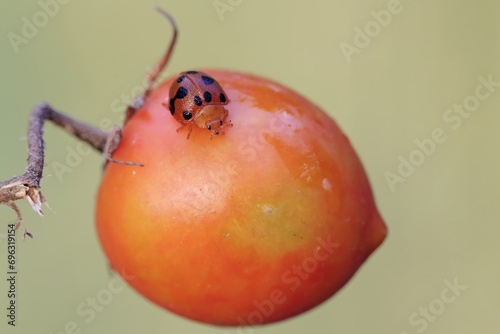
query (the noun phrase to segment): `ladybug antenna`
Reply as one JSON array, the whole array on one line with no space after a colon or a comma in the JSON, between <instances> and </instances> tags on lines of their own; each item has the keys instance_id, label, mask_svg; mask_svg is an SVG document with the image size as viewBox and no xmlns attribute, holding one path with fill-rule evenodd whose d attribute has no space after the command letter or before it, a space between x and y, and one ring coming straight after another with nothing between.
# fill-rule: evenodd
<instances>
[{"instance_id":1,"label":"ladybug antenna","mask_svg":"<svg viewBox=\"0 0 500 334\"><path fill-rule=\"evenodd\" d=\"M147 97L152 90L153 86L158 78L158 77L168 63L170 57L177 39L178 31L176 24L172 16L167 12L160 7L156 7L156 10L166 17L170 23L173 29L173 35L170 42L169 46L166 52L163 56L149 73L147 79L148 85L144 97Z\"/></svg>"}]
</instances>

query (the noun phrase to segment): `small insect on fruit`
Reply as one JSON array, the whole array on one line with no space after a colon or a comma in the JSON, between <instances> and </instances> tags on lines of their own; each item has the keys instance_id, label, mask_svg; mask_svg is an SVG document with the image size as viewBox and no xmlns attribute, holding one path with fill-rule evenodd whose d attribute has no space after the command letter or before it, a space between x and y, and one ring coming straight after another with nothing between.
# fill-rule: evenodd
<instances>
[{"instance_id":1,"label":"small insect on fruit","mask_svg":"<svg viewBox=\"0 0 500 334\"><path fill-rule=\"evenodd\" d=\"M169 102L162 104L169 109L173 117L183 125L176 130L178 131L189 125L189 131L187 137L189 139L192 129L193 122L198 128L205 128L211 131L211 139L213 134L218 135L223 127L228 126L232 126L232 123L225 121L228 115L228 110L223 107L229 103L229 101L226 94L219 83L215 79L204 73L199 71L189 71L181 73L179 77L173 83L170 88L169 95Z\"/></svg>"}]
</instances>

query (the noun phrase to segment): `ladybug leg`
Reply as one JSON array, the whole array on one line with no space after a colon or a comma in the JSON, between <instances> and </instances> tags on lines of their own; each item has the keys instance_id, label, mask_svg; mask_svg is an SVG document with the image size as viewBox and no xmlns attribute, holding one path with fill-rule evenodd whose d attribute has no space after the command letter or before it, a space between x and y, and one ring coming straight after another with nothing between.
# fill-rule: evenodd
<instances>
[{"instance_id":1,"label":"ladybug leg","mask_svg":"<svg viewBox=\"0 0 500 334\"><path fill-rule=\"evenodd\" d=\"M134 162L120 161L113 159L111 156L118 146L120 142L122 137L120 128L116 126L113 126L107 138L103 153L106 160L114 163L127 165L144 166L143 164L138 163Z\"/></svg>"},{"instance_id":2,"label":"ladybug leg","mask_svg":"<svg viewBox=\"0 0 500 334\"><path fill-rule=\"evenodd\" d=\"M177 127L176 132L178 132L184 128L186 128L184 127L188 124L182 124L178 129Z\"/></svg>"},{"instance_id":3,"label":"ladybug leg","mask_svg":"<svg viewBox=\"0 0 500 334\"><path fill-rule=\"evenodd\" d=\"M220 127L221 129L227 126L233 127L233 122L232 124L230 119L227 123L225 123Z\"/></svg>"},{"instance_id":4,"label":"ladybug leg","mask_svg":"<svg viewBox=\"0 0 500 334\"><path fill-rule=\"evenodd\" d=\"M182 124L179 128L178 127L176 131L178 132L185 128L185 127L189 124L189 128L188 134L186 138L189 139L192 131L192 123L189 123L187 124Z\"/></svg>"}]
</instances>

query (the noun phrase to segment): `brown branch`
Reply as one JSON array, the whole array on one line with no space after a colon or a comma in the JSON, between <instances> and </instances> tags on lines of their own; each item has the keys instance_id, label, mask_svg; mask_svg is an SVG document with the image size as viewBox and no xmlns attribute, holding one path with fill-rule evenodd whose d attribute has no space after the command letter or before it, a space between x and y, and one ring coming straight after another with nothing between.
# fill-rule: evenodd
<instances>
[{"instance_id":1,"label":"brown branch","mask_svg":"<svg viewBox=\"0 0 500 334\"><path fill-rule=\"evenodd\" d=\"M109 134L99 129L71 118L55 110L48 103L40 103L34 107L29 119L28 136L28 165L24 174L6 181L0 182L0 204L5 204L11 207L15 207L12 202L21 199L27 199L35 211L42 215L41 205L47 203L40 191L40 181L42 177L44 164L44 154L43 127L45 120L49 120L90 145L100 152L104 152L108 135ZM22 219L17 209L18 219Z\"/></svg>"},{"instance_id":2,"label":"brown branch","mask_svg":"<svg viewBox=\"0 0 500 334\"><path fill-rule=\"evenodd\" d=\"M35 211L42 215L41 204L48 204L40 191L40 181L42 177L44 164L44 156L43 127L45 120L49 120L90 145L100 152L104 154L106 159L111 162L127 165L144 166L140 163L132 162L118 161L111 158L111 154L118 145L121 139L120 131L117 127L111 131L111 135L99 129L71 118L55 110L48 103L40 103L34 107L29 120L28 137L28 165L24 174L0 183L0 204L4 204L14 209L18 216L18 221L22 222L22 217L18 208L14 201L21 199L27 199ZM130 105L126 111L125 123L132 118L151 92L156 81L168 62L176 42L178 31L174 19L160 7L156 9L167 18L173 29L173 34L166 52L147 76L147 86L145 92ZM27 235L31 236L27 231Z\"/></svg>"},{"instance_id":3,"label":"brown branch","mask_svg":"<svg viewBox=\"0 0 500 334\"><path fill-rule=\"evenodd\" d=\"M158 62L153 69L148 75L147 79L148 85L146 89L145 96L146 97L151 93L153 86L158 78L160 74L166 66L169 60L175 45L177 38L178 33L178 29L176 24L172 16L167 12L160 7L156 7L157 11L166 17L173 29L173 35L171 39L167 50L162 57Z\"/></svg>"},{"instance_id":4,"label":"brown branch","mask_svg":"<svg viewBox=\"0 0 500 334\"><path fill-rule=\"evenodd\" d=\"M174 19L171 15L160 7L156 7L157 11L166 17L172 27L173 31L173 35L169 43L168 47L166 51L157 63L151 70L148 74L146 78L147 86L143 95L139 96L134 100L132 104L127 107L126 114L124 124L126 124L142 106L147 97L149 96L153 89L153 87L157 80L160 74L166 66L170 58L174 48L177 39L178 33L178 29Z\"/></svg>"}]
</instances>

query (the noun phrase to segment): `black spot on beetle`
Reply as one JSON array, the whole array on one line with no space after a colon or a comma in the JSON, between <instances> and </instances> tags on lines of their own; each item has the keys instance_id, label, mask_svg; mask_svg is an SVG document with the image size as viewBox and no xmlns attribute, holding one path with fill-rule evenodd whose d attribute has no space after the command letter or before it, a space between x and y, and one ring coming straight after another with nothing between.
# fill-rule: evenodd
<instances>
[{"instance_id":1,"label":"black spot on beetle","mask_svg":"<svg viewBox=\"0 0 500 334\"><path fill-rule=\"evenodd\" d=\"M175 111L175 96L174 98L170 99L170 104L169 108L172 115L174 115Z\"/></svg>"},{"instance_id":2,"label":"black spot on beetle","mask_svg":"<svg viewBox=\"0 0 500 334\"><path fill-rule=\"evenodd\" d=\"M211 102L212 98L212 94L211 96L210 92L206 91L204 93L204 98L207 103Z\"/></svg>"},{"instance_id":3,"label":"black spot on beetle","mask_svg":"<svg viewBox=\"0 0 500 334\"><path fill-rule=\"evenodd\" d=\"M215 80L212 78L208 76L203 75L202 77L201 77L203 81L206 85L210 85L214 83Z\"/></svg>"},{"instance_id":4,"label":"black spot on beetle","mask_svg":"<svg viewBox=\"0 0 500 334\"><path fill-rule=\"evenodd\" d=\"M226 102L226 98L224 94L222 93L220 93L220 100L222 103Z\"/></svg>"},{"instance_id":5,"label":"black spot on beetle","mask_svg":"<svg viewBox=\"0 0 500 334\"><path fill-rule=\"evenodd\" d=\"M188 94L188 90L184 87L180 86L182 87L179 87L176 93L176 98L182 99Z\"/></svg>"},{"instance_id":6,"label":"black spot on beetle","mask_svg":"<svg viewBox=\"0 0 500 334\"><path fill-rule=\"evenodd\" d=\"M194 98L194 102L197 106L201 106L202 105L202 101L200 97L199 96L195 96Z\"/></svg>"},{"instance_id":7,"label":"black spot on beetle","mask_svg":"<svg viewBox=\"0 0 500 334\"><path fill-rule=\"evenodd\" d=\"M176 82L179 83L180 83L184 80L185 76L183 75L179 77Z\"/></svg>"},{"instance_id":8,"label":"black spot on beetle","mask_svg":"<svg viewBox=\"0 0 500 334\"><path fill-rule=\"evenodd\" d=\"M185 120L188 120L192 118L192 115L190 111L189 110L185 110L184 112L183 110L183 116Z\"/></svg>"},{"instance_id":9,"label":"black spot on beetle","mask_svg":"<svg viewBox=\"0 0 500 334\"><path fill-rule=\"evenodd\" d=\"M188 74L197 74L198 72L199 71L195 71L192 70L190 71L185 72Z\"/></svg>"}]
</instances>

